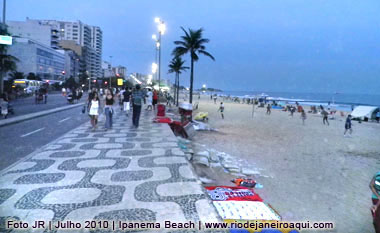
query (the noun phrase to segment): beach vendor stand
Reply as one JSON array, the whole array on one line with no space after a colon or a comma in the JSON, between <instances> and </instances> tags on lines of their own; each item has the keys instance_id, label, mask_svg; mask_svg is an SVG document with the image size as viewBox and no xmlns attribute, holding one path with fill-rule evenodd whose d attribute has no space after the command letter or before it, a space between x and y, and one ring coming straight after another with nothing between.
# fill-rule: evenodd
<instances>
[{"instance_id":1,"label":"beach vendor stand","mask_svg":"<svg viewBox=\"0 0 380 233\"><path fill-rule=\"evenodd\" d=\"M174 121L169 124L172 130L176 136L180 136L184 138L190 138L196 134L191 121L192 115L192 105L189 103L183 102L179 104L179 111L181 119L181 121Z\"/></svg>"}]
</instances>

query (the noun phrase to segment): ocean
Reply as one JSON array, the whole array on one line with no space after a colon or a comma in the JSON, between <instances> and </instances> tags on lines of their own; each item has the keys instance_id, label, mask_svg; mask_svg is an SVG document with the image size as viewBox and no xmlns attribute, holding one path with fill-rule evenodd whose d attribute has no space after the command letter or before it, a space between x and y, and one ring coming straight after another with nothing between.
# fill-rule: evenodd
<instances>
[{"instance_id":1,"label":"ocean","mask_svg":"<svg viewBox=\"0 0 380 233\"><path fill-rule=\"evenodd\" d=\"M224 91L217 94L236 96L242 97L247 95L250 96L255 96L260 95L264 93L270 97L277 98L293 99L301 102L305 102L309 103L312 102L316 105L320 104L325 105L330 102L331 104L335 103L345 109L360 105L380 106L380 94L360 94L338 93L308 93L286 92L267 92L245 91Z\"/></svg>"}]
</instances>

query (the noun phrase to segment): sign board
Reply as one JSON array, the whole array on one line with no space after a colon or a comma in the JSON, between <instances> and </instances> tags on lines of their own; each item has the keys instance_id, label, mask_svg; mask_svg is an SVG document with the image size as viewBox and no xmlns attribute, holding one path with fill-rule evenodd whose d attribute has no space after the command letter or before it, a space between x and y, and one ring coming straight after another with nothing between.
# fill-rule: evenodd
<instances>
[{"instance_id":1,"label":"sign board","mask_svg":"<svg viewBox=\"0 0 380 233\"><path fill-rule=\"evenodd\" d=\"M118 86L122 86L123 84L123 79L117 79L117 84Z\"/></svg>"},{"instance_id":2,"label":"sign board","mask_svg":"<svg viewBox=\"0 0 380 233\"><path fill-rule=\"evenodd\" d=\"M9 36L0 35L0 44L11 45L12 45L12 38L13 37Z\"/></svg>"}]
</instances>

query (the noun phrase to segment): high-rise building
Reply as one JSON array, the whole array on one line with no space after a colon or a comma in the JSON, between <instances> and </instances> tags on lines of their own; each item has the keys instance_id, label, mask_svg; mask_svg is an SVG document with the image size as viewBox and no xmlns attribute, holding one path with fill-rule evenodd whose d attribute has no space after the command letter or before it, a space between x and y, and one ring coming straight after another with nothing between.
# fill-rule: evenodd
<instances>
[{"instance_id":1,"label":"high-rise building","mask_svg":"<svg viewBox=\"0 0 380 233\"><path fill-rule=\"evenodd\" d=\"M48 46L38 42L31 39L23 38L15 38L13 45L9 47L8 53L18 58L17 65L19 72L23 72L24 74L33 73L43 79L64 80L65 68L65 55L63 50L56 50Z\"/></svg>"},{"instance_id":2,"label":"high-rise building","mask_svg":"<svg viewBox=\"0 0 380 233\"><path fill-rule=\"evenodd\" d=\"M112 67L113 73L117 76L121 77L125 77L126 75L126 67L119 65L120 66Z\"/></svg>"},{"instance_id":3,"label":"high-rise building","mask_svg":"<svg viewBox=\"0 0 380 233\"><path fill-rule=\"evenodd\" d=\"M113 74L112 67L110 63L111 62L103 61L102 62L102 73L103 73L102 77L104 78L108 78L114 76Z\"/></svg>"},{"instance_id":4,"label":"high-rise building","mask_svg":"<svg viewBox=\"0 0 380 233\"><path fill-rule=\"evenodd\" d=\"M81 68L80 72L82 73L87 71L91 77L102 77L101 56L102 58L102 31L100 27L87 25L78 20L72 22L52 20L34 20L27 18L26 22L12 21L8 21L9 29L11 34L18 36L32 39L55 49L59 49L59 41L65 40L74 41L79 45L82 46Z\"/></svg>"}]
</instances>

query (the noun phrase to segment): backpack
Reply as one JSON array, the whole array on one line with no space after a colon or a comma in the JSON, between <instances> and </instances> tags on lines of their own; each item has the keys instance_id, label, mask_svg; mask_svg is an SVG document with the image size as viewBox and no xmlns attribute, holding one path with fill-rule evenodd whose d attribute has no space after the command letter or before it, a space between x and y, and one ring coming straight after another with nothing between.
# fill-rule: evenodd
<instances>
[{"instance_id":1,"label":"backpack","mask_svg":"<svg viewBox=\"0 0 380 233\"><path fill-rule=\"evenodd\" d=\"M142 95L141 91L136 91L138 92L134 92L133 95L133 104L136 105L142 105Z\"/></svg>"}]
</instances>

